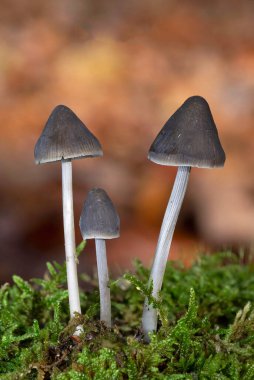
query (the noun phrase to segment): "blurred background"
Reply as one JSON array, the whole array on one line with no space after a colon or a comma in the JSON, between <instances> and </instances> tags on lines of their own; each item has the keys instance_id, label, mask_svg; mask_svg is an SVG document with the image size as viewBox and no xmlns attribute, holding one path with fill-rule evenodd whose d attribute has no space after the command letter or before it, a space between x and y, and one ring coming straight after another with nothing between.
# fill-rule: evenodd
<instances>
[{"instance_id":1,"label":"blurred background","mask_svg":"<svg viewBox=\"0 0 254 380\"><path fill-rule=\"evenodd\" d=\"M73 164L76 234L77 243L82 241L77 222L87 193L92 187L103 187L114 201L121 218L121 238L108 242L108 256L111 272L119 272L130 267L134 257L140 258L147 266L151 263L163 215L176 173L176 169L157 165L147 160L149 147L167 119L191 95L202 95L209 102L227 158L224 169L193 169L174 238L171 259L181 259L188 265L201 251L227 248L251 250L254 239L254 57L253 21L254 1L222 0L209 1L143 0L126 2L94 0L56 0L52 1L2 0L0 7L0 213L0 282L9 280L13 273L29 278L44 274L46 260L64 260L61 199L61 167L59 163L35 166L33 154L34 146L52 109L59 103L70 107L99 139L104 149L104 158L76 160ZM80 259L79 271L91 272L95 265L94 244L93 240L87 246Z\"/></svg>"}]
</instances>

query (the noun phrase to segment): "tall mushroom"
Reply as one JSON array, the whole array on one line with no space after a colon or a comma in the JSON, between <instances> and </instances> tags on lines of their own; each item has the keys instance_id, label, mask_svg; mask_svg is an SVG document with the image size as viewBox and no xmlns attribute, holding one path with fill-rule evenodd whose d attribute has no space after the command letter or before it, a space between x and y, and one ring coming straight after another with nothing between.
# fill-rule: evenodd
<instances>
[{"instance_id":1,"label":"tall mushroom","mask_svg":"<svg viewBox=\"0 0 254 380\"><path fill-rule=\"evenodd\" d=\"M105 240L119 237L120 223L119 217L115 208L111 200L103 189L95 188L90 191L84 204L80 219L80 227L81 233L84 239L95 239L98 274L100 297L100 319L109 327L111 327L111 311L110 290L108 286L109 278L106 253L106 245Z\"/></svg>"},{"instance_id":2,"label":"tall mushroom","mask_svg":"<svg viewBox=\"0 0 254 380\"><path fill-rule=\"evenodd\" d=\"M63 105L58 105L52 112L36 144L34 153L35 157L35 162L38 164L61 161L62 167L62 185L63 207L64 234L66 258L67 278L69 298L70 316L73 317L75 312L81 313L77 275L77 270L75 252L76 247L75 240L74 221L73 202L72 179L72 159L76 159L84 157L96 157L104 155L100 144L96 137L92 134L77 116L67 107ZM80 329L76 333L77 335L80 331Z\"/></svg>"},{"instance_id":3,"label":"tall mushroom","mask_svg":"<svg viewBox=\"0 0 254 380\"><path fill-rule=\"evenodd\" d=\"M215 124L208 104L205 99L199 96L194 96L187 99L179 109L171 116L157 136L150 149L148 157L150 160L158 164L170 166L178 166L178 169L174 185L164 217L161 228L149 281L153 286L152 296L157 299L162 286L163 278L175 227L187 186L191 167L206 168L223 167L225 160L225 154L219 140L217 129ZM142 326L146 339L149 341L148 332L156 331L157 327L157 311L146 300L144 306L142 321Z\"/></svg>"}]
</instances>

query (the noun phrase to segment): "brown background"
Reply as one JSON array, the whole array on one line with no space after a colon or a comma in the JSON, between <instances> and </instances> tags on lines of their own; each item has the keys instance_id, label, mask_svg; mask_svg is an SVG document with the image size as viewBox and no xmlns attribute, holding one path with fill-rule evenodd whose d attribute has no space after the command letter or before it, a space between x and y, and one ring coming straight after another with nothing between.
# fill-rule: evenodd
<instances>
[{"instance_id":1,"label":"brown background","mask_svg":"<svg viewBox=\"0 0 254 380\"><path fill-rule=\"evenodd\" d=\"M188 263L202 248L241 247L251 248L254 237L254 73L253 25L254 1L203 1L143 0L137 1L56 1L2 0L0 7L0 129L0 282L8 280L13 272L26 277L36 276L43 273L46 260L64 260L61 200L61 170L59 164L36 166L33 159L33 149L51 110L59 103L71 107L100 140L104 150L104 158L74 161L74 189L77 243L81 240L78 224L79 215L88 190L93 187L103 187L113 200L121 216L122 226L120 239L109 242L108 253L111 270L120 270L130 266L133 257L139 257L147 264L151 262L162 217L175 175L175 169L155 165L147 160L147 152L153 140L167 119L189 96L197 94L205 97L210 104L227 157L225 168L215 170L193 169L173 245L172 258L181 258ZM89 245L81 258L80 271L89 271L94 265L93 241Z\"/></svg>"}]
</instances>

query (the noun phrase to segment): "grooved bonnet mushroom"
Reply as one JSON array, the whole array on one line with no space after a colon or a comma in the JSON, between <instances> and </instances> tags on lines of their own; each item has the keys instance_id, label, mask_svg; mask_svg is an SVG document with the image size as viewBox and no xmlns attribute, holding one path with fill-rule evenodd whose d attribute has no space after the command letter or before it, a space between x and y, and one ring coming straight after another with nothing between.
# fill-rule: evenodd
<instances>
[{"instance_id":1,"label":"grooved bonnet mushroom","mask_svg":"<svg viewBox=\"0 0 254 380\"><path fill-rule=\"evenodd\" d=\"M95 239L98 274L100 297L100 320L104 322L106 326L111 327L111 311L110 290L108 286L109 278L106 251L106 245L105 240L119 237L120 223L119 217L115 208L111 200L103 189L95 188L90 191L84 204L80 219L80 228L83 239Z\"/></svg>"},{"instance_id":2,"label":"grooved bonnet mushroom","mask_svg":"<svg viewBox=\"0 0 254 380\"><path fill-rule=\"evenodd\" d=\"M70 316L73 317L75 312L81 313L77 275L77 270L75 252L76 247L75 240L73 206L72 175L72 160L84 157L97 157L103 155L101 146L97 138L93 135L76 115L67 107L63 105L58 105L52 112L36 144L34 153L36 165L38 164L61 161L62 169L62 185L63 207L64 232L66 257L67 277L70 312ZM76 332L78 334L80 330Z\"/></svg>"},{"instance_id":3,"label":"grooved bonnet mushroom","mask_svg":"<svg viewBox=\"0 0 254 380\"><path fill-rule=\"evenodd\" d=\"M225 154L219 140L217 129L215 124L208 104L205 99L199 96L194 96L187 99L183 104L169 119L161 130L150 148L148 158L152 161L158 164L170 166L178 166L178 170L173 188L162 224L150 276L149 282L153 284L152 296L157 299L162 286L163 278L172 240L173 234L187 186L191 167L204 168L208 168L223 167L225 160ZM142 327L146 340L149 340L148 333L157 330L157 312L146 300L144 306L142 321Z\"/></svg>"}]
</instances>

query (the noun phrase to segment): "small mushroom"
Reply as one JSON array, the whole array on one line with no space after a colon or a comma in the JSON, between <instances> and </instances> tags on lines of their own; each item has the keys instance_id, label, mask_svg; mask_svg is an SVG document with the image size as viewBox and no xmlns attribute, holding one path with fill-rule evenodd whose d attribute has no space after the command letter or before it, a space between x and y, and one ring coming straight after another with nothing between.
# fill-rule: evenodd
<instances>
[{"instance_id":1,"label":"small mushroom","mask_svg":"<svg viewBox=\"0 0 254 380\"><path fill-rule=\"evenodd\" d=\"M148 157L150 160L158 164L170 166L178 166L178 170L173 188L164 217L161 228L149 281L153 286L152 296L157 299L162 286L163 278L175 227L187 186L191 167L208 168L223 167L225 160L225 154L219 140L217 129L215 124L208 104L205 99L199 96L194 96L187 99L179 109L171 116L157 136L150 149ZM157 330L157 311L146 300L144 306L142 321L142 327L146 340L149 340L148 333Z\"/></svg>"},{"instance_id":2,"label":"small mushroom","mask_svg":"<svg viewBox=\"0 0 254 380\"><path fill-rule=\"evenodd\" d=\"M66 257L67 277L69 298L70 314L72 318L75 312L81 313L77 274L77 269L75 251L76 250L74 224L73 200L72 181L72 159L76 159L84 157L97 157L103 155L100 143L92 133L87 128L77 116L67 107L63 105L58 105L52 112L36 144L34 153L36 165L38 164L61 161L62 167L62 185L63 207L64 232Z\"/></svg>"},{"instance_id":3,"label":"small mushroom","mask_svg":"<svg viewBox=\"0 0 254 380\"><path fill-rule=\"evenodd\" d=\"M111 312L110 289L108 286L109 278L106 253L106 245L105 240L119 237L120 221L116 210L111 200L103 189L95 188L90 191L84 204L80 219L80 228L83 239L95 239L98 274L100 297L100 320L104 322L109 327L111 327Z\"/></svg>"}]
</instances>

